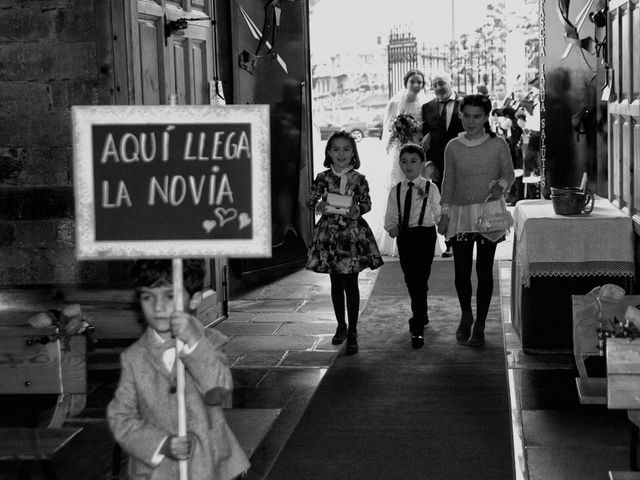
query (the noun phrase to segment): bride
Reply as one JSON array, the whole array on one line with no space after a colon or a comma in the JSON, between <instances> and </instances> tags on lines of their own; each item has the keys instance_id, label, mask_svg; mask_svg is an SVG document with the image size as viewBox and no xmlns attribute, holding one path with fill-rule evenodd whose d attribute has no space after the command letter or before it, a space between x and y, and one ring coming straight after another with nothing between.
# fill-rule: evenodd
<instances>
[{"instance_id":1,"label":"bride","mask_svg":"<svg viewBox=\"0 0 640 480\"><path fill-rule=\"evenodd\" d=\"M404 89L400 91L389 100L386 108L383 126L382 144L386 146L387 155L387 177L384 182L384 195L380 197L383 201L377 203L383 207L382 212L375 212L376 220L381 219L380 224L376 230L376 238L381 254L394 256L398 255L395 239L390 237L383 227L384 208L386 208L386 201L390 188L402 180L404 176L399 166L398 155L403 143L392 137L392 128L399 115L403 114L412 116L420 127L420 133L413 140L414 144L421 141L422 106L428 99L424 91L425 79L423 72L417 69L411 69L403 76ZM370 215L371 219L375 215Z\"/></svg>"}]
</instances>

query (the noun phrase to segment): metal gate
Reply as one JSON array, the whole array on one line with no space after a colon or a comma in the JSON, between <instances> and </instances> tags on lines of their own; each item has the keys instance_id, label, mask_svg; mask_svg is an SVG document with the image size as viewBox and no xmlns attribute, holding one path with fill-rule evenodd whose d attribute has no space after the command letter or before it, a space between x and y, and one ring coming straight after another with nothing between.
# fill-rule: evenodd
<instances>
[{"instance_id":1,"label":"metal gate","mask_svg":"<svg viewBox=\"0 0 640 480\"><path fill-rule=\"evenodd\" d=\"M418 51L416 38L412 34L406 33L392 32L389 37L389 42L387 47L388 59L388 70L389 98L403 88L404 88L403 77L408 70L418 67Z\"/></svg>"},{"instance_id":2,"label":"metal gate","mask_svg":"<svg viewBox=\"0 0 640 480\"><path fill-rule=\"evenodd\" d=\"M404 87L402 80L404 74L412 68L418 68L425 74L427 83L427 90L430 77L437 72L446 72L451 75L454 89L461 94L474 93L477 85L484 84L491 92L497 83L504 83L506 72L506 61L504 51L504 46L500 41L484 40L471 44L461 41L452 46L428 47L424 45L419 49L416 39L411 32L400 33L396 31L390 34L388 46L389 98Z\"/></svg>"}]
</instances>

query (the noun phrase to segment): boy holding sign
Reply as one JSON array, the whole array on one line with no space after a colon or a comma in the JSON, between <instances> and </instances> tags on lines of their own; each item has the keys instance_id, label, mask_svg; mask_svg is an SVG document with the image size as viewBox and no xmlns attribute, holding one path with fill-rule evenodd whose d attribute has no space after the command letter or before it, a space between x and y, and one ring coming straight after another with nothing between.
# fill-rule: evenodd
<instances>
[{"instance_id":1,"label":"boy holding sign","mask_svg":"<svg viewBox=\"0 0 640 480\"><path fill-rule=\"evenodd\" d=\"M109 424L116 440L129 455L128 479L176 480L179 476L179 460L187 460L189 478L202 479L231 480L249 469L248 459L226 422L221 404L223 397L232 390L233 382L226 358L220 349L226 338L214 330L206 330L192 313L174 311L172 269L172 260L140 260L135 263L132 274L147 327L141 338L121 355L122 370L118 387L107 411ZM185 260L183 264L184 276L184 306L194 313L202 298L204 271L201 260ZM185 366L185 397L187 416L187 436L178 436L178 413L176 389L176 360L175 337L185 342L180 357Z\"/></svg>"}]
</instances>

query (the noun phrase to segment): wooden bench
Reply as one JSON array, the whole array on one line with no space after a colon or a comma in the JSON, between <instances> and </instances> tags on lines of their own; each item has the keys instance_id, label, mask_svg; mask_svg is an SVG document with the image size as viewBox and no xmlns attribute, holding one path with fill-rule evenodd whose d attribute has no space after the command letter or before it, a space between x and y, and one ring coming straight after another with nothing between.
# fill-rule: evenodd
<instances>
[{"instance_id":1,"label":"wooden bench","mask_svg":"<svg viewBox=\"0 0 640 480\"><path fill-rule=\"evenodd\" d=\"M88 289L71 286L41 286L33 287L0 288L0 395L57 396L52 408L51 403L35 402L37 408L45 411L29 412L25 426L2 430L9 436L2 445L0 460L22 460L18 474L24 478L29 477L33 463L39 461L46 478L55 478L52 460L54 455L83 429L63 427L65 420L78 415L85 410L88 388L88 375L90 370L119 370L119 352L138 338L143 329L138 319L137 300L132 289ZM93 326L99 341L88 350L86 338L81 334L58 342L55 327L33 328L27 322L35 314L53 309L61 310L69 304L79 304L84 315ZM39 416L46 418L43 424Z\"/></svg>"},{"instance_id":2,"label":"wooden bench","mask_svg":"<svg viewBox=\"0 0 640 480\"><path fill-rule=\"evenodd\" d=\"M86 342L83 336L68 337L68 341L58 339L55 327L35 328L28 326L1 326L0 331L0 395L23 395L58 396L46 425L34 426L37 420L35 412L26 419L26 424L9 428L0 428L0 460L22 460L18 473L18 478L29 478L33 462L39 462L46 478L52 480L56 478L52 463L53 455L82 430L81 428L63 428L63 423L69 414L81 411L85 404L87 387L86 376Z\"/></svg>"}]
</instances>

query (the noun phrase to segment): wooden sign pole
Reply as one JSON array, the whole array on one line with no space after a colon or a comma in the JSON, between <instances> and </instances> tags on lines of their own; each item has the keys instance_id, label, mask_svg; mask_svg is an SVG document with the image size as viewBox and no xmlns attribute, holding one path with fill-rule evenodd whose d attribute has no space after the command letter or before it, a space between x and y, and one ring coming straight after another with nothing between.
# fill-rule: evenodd
<instances>
[{"instance_id":1,"label":"wooden sign pole","mask_svg":"<svg viewBox=\"0 0 640 480\"><path fill-rule=\"evenodd\" d=\"M184 347L183 341L176 337L176 371L178 411L178 436L186 436L187 432L186 427L185 379L185 370L184 365L180 358L180 354ZM172 261L172 274L174 301L174 307L176 312L184 312L183 277L182 258L174 258ZM179 460L180 476L180 480L188 480L187 460Z\"/></svg>"},{"instance_id":2,"label":"wooden sign pole","mask_svg":"<svg viewBox=\"0 0 640 480\"><path fill-rule=\"evenodd\" d=\"M176 338L176 380L178 411L178 436L187 436L186 419L185 382L185 367L179 356L185 346L180 338ZM172 276L174 300L174 307L176 312L184 312L183 275L183 264L181 258L172 258ZM188 465L186 460L179 460L179 470L180 480L188 480ZM171 94L169 100L169 104L174 106L177 105L177 98L176 94Z\"/></svg>"}]
</instances>

